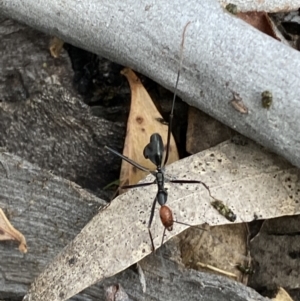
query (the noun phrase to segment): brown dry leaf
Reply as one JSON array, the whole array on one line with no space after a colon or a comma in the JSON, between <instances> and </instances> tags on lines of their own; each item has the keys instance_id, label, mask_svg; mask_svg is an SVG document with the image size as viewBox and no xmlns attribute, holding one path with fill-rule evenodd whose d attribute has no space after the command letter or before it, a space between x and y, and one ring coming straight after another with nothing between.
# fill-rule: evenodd
<instances>
[{"instance_id":1,"label":"brown dry leaf","mask_svg":"<svg viewBox=\"0 0 300 301\"><path fill-rule=\"evenodd\" d=\"M15 240L20 242L19 247L20 252L25 253L27 253L27 247L25 238L22 233L15 229L8 220L2 209L0 207L0 239L1 241L10 240Z\"/></svg>"},{"instance_id":2,"label":"brown dry leaf","mask_svg":"<svg viewBox=\"0 0 300 301\"><path fill-rule=\"evenodd\" d=\"M124 147L123 154L143 166L151 170L156 168L149 160L144 158L143 153L144 147L150 142L150 136L154 133L159 133L162 137L166 149L168 126L159 122L163 118L157 110L150 97L139 79L131 69L125 68L121 72L127 79L129 83L131 91L131 107L127 125L127 132ZM123 160L122 163L120 177L120 186L128 185L132 185L137 183L146 176L146 173L136 168ZM179 158L175 141L171 135L169 158L167 164L177 161Z\"/></svg>"},{"instance_id":3,"label":"brown dry leaf","mask_svg":"<svg viewBox=\"0 0 300 301\"><path fill-rule=\"evenodd\" d=\"M238 17L254 27L264 33L280 41L282 40L277 36L277 35L274 30L272 23L267 13L265 12L257 12L253 11L251 12L244 12L246 13L239 12L237 15Z\"/></svg>"}]
</instances>

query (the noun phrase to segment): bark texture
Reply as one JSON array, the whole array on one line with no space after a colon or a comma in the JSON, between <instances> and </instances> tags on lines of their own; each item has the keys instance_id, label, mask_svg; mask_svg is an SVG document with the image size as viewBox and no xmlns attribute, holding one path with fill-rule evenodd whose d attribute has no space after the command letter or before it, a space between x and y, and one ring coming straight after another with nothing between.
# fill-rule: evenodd
<instances>
[{"instance_id":1,"label":"bark texture","mask_svg":"<svg viewBox=\"0 0 300 301\"><path fill-rule=\"evenodd\" d=\"M20 253L15 242L0 242L0 264L1 268L0 287L0 298L10 298L17 299L24 295L32 281L59 252L74 238L105 202L88 193L76 184L56 176L12 154L0 152L0 206L5 212L10 222L26 237L28 249L26 254Z\"/></svg>"},{"instance_id":2,"label":"bark texture","mask_svg":"<svg viewBox=\"0 0 300 301\"><path fill-rule=\"evenodd\" d=\"M93 116L90 109L75 92L72 86L73 72L66 54L57 59L52 58L49 53L49 36L16 22L3 17L0 22L0 144L0 205L10 221L27 238L28 254L22 254L18 251L16 242L1 242L0 247L1 258L0 297L18 300L23 297L32 281L58 253L74 238L105 202L86 191L91 191L96 195L104 197L109 195L101 188L116 179L119 166L117 159L103 150L106 144L119 149L124 131L123 125ZM75 300L87 300L100 294L95 287L88 290Z\"/></svg>"},{"instance_id":3,"label":"bark texture","mask_svg":"<svg viewBox=\"0 0 300 301\"><path fill-rule=\"evenodd\" d=\"M101 189L111 182L117 179L120 161L103 149L107 145L119 150L122 146L122 138L124 134L124 125L120 123L93 116L90 107L84 104L82 98L74 90L72 84L73 71L65 51L57 60L50 56L49 47L50 37L6 18L0 25L0 38L1 42L0 59L0 147L4 147L7 151L15 154L44 169L52 170L54 174L75 182L84 188L94 192L98 196L107 198L107 193Z\"/></svg>"}]
</instances>

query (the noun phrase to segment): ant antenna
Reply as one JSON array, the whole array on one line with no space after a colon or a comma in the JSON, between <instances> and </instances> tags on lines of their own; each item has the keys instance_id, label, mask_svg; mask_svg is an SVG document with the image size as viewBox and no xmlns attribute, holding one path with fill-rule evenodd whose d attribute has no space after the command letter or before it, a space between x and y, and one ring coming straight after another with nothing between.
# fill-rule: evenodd
<instances>
[{"instance_id":1,"label":"ant antenna","mask_svg":"<svg viewBox=\"0 0 300 301\"><path fill-rule=\"evenodd\" d=\"M174 93L173 97L172 104L171 112L169 118L169 123L167 139L166 154L163 166L165 166L168 160L169 156L169 152L171 135L172 124L174 112L174 108L177 94L178 86L180 75L182 65L183 57L183 50L185 37L185 33L187 28L191 22L190 20L185 26L182 35L182 41L180 47L180 59L178 69L177 76Z\"/></svg>"}]
</instances>

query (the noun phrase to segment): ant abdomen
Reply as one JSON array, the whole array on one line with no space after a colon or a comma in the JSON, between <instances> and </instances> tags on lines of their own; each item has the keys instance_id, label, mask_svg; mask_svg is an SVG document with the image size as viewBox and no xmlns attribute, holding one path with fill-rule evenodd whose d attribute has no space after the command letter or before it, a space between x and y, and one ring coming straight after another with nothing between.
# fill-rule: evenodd
<instances>
[{"instance_id":1,"label":"ant abdomen","mask_svg":"<svg viewBox=\"0 0 300 301\"><path fill-rule=\"evenodd\" d=\"M164 205L160 207L160 218L163 225L168 231L172 231L173 227L174 220L173 217L172 211L168 206Z\"/></svg>"}]
</instances>

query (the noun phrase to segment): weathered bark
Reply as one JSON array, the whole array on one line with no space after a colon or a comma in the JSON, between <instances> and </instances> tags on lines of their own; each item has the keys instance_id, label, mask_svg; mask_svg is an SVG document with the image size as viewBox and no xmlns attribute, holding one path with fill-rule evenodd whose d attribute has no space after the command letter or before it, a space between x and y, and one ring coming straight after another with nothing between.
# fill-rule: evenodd
<instances>
[{"instance_id":1,"label":"weathered bark","mask_svg":"<svg viewBox=\"0 0 300 301\"><path fill-rule=\"evenodd\" d=\"M77 5L72 1L59 1L47 0L42 2L18 0L3 0L0 5L0 9L6 14L41 30L60 37L69 42L99 54L123 65L127 65L157 81L169 89L174 89L174 86L178 64L177 60L183 27L188 21L192 22L187 31L185 40L184 65L179 86L179 95L188 103L195 106L240 132L282 155L295 165L300 166L300 142L299 125L300 104L298 100L300 93L299 76L296 70L300 70L300 54L275 40L256 30L225 11L218 2L209 0L203 1L161 1L152 5L145 1L100 1L84 1ZM231 90L240 94L249 111L249 115L243 115L234 110L229 102L232 98ZM266 90L272 91L273 103L270 109L264 109L261 104L261 93Z\"/></svg>"},{"instance_id":2,"label":"weathered bark","mask_svg":"<svg viewBox=\"0 0 300 301\"><path fill-rule=\"evenodd\" d=\"M0 153L0 206L6 213L11 223L26 237L28 249L27 254L20 253L15 242L0 242L0 264L1 268L0 287L0 298L12 298L22 297L26 292L28 287L33 280L44 268L49 261L77 235L84 226L97 212L100 206L105 204L105 202L88 193L76 184L56 176L49 172L29 163L18 157L8 153ZM92 290L86 294L91 294Z\"/></svg>"},{"instance_id":3,"label":"weathered bark","mask_svg":"<svg viewBox=\"0 0 300 301\"><path fill-rule=\"evenodd\" d=\"M22 157L0 154L0 206L8 215L13 225L26 236L29 250L27 254L22 255L12 243L0 243L1 255L0 298L22 298L32 281L59 252L74 238L105 202L87 193L82 187L89 189L96 195L107 196L102 188L115 179L119 168L118 160L111 155L107 155L103 148L105 144L120 148L124 129L116 123L92 116L89 108L74 91L72 84L73 73L67 56L63 53L59 59L53 59L49 54L49 36L14 21L3 18L0 25L0 148ZM98 296L100 291L94 287L77 299ZM76 182L80 187L62 177ZM23 163L25 158L31 163ZM50 171L41 170L40 167Z\"/></svg>"},{"instance_id":4,"label":"weathered bark","mask_svg":"<svg viewBox=\"0 0 300 301\"><path fill-rule=\"evenodd\" d=\"M250 279L250 286L258 289L273 289L276 287L282 287L291 290L295 293L300 291L299 284L299 280L300 260L299 256L300 242L298 238L300 231L300 216L295 216L283 217L279 219L273 219L265 221L260 231L259 235L252 239L251 244L251 251L253 255L253 260L258 264L256 264L258 272ZM274 258L276 258L276 264L274 264ZM298 298L292 300L299 300L299 296Z\"/></svg>"},{"instance_id":5,"label":"weathered bark","mask_svg":"<svg viewBox=\"0 0 300 301\"><path fill-rule=\"evenodd\" d=\"M167 301L188 300L194 301L199 300L213 301L214 300L235 300L239 301L254 300L267 300L250 288L224 277L208 273L199 272L194 270L186 270L181 266L167 259L170 255L168 248L163 247L158 251L142 260L140 265L144 273L146 284L146 291L142 292L142 286L138 274L131 269L125 271L102 282L104 287L113 283L121 283L132 300L163 300Z\"/></svg>"},{"instance_id":6,"label":"weathered bark","mask_svg":"<svg viewBox=\"0 0 300 301\"><path fill-rule=\"evenodd\" d=\"M0 25L1 32L0 65L0 147L5 147L7 151L18 155L44 169L51 170L57 175L72 181L102 197L108 197L102 188L116 179L120 161L103 149L105 144L115 148L120 149L122 145L122 137L124 133L124 129L121 124L93 116L90 109L75 92L72 86L73 72L65 52L57 60L51 57L49 51L49 36L10 20L4 20Z\"/></svg>"}]
</instances>

